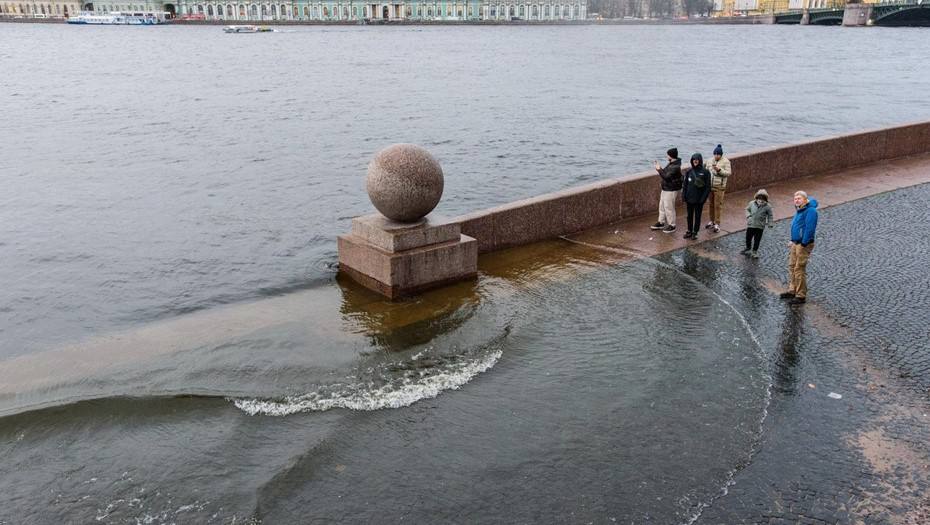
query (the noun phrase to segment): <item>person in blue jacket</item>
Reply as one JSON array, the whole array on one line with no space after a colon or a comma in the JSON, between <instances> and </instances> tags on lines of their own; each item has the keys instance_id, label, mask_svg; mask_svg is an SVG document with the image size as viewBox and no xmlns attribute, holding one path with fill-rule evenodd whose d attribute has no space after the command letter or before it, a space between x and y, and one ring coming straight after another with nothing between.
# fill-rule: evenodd
<instances>
[{"instance_id":1,"label":"person in blue jacket","mask_svg":"<svg viewBox=\"0 0 930 525\"><path fill-rule=\"evenodd\" d=\"M788 265L789 277L788 291L779 295L783 299L790 299L791 304L802 304L806 302L807 290L806 268L810 255L814 248L816 228L818 220L817 201L809 198L805 192L799 191L794 194L794 201L796 212L791 225L791 241L789 245L789 261Z\"/></svg>"}]
</instances>

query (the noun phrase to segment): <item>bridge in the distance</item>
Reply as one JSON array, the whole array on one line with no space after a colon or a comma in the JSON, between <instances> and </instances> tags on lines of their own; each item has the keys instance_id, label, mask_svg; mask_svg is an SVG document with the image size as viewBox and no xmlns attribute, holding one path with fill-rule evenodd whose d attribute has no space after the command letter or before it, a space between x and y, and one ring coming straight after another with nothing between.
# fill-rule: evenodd
<instances>
[{"instance_id":1,"label":"bridge in the distance","mask_svg":"<svg viewBox=\"0 0 930 525\"><path fill-rule=\"evenodd\" d=\"M849 3L844 7L835 7L816 9L794 10L774 14L774 23L779 24L839 25L854 26L874 25L879 26L930 26L930 0L899 0L891 2L874 4L860 3Z\"/></svg>"}]
</instances>

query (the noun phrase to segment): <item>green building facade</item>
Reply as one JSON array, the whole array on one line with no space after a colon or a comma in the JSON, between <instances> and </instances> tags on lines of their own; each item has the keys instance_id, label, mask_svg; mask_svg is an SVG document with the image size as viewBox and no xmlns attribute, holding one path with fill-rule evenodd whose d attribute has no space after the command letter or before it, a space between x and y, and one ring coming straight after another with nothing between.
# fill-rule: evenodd
<instances>
[{"instance_id":1,"label":"green building facade","mask_svg":"<svg viewBox=\"0 0 930 525\"><path fill-rule=\"evenodd\" d=\"M491 20L508 21L517 19L535 21L580 20L586 17L586 3L568 0L561 1L557 0L529 2L483 0L432 0L401 2L395 0L384 2L356 1L323 1L301 0L275 1L225 1L181 0L176 3L164 2L164 10L176 13L180 16L232 21L316 20L321 21L399 20L440 21Z\"/></svg>"}]
</instances>

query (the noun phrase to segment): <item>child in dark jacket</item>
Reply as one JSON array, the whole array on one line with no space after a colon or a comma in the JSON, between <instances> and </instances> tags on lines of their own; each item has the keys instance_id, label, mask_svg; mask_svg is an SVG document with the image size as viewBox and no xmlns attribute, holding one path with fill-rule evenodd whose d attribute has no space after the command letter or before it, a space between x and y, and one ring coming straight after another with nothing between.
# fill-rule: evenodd
<instances>
[{"instance_id":1,"label":"child in dark jacket","mask_svg":"<svg viewBox=\"0 0 930 525\"><path fill-rule=\"evenodd\" d=\"M774 226L773 213L772 208L768 202L768 194L765 189L760 189L755 195L753 200L749 202L746 208L747 227L746 234L746 248L741 253L749 256L753 258L759 258L758 251L765 226L770 228Z\"/></svg>"}]
</instances>

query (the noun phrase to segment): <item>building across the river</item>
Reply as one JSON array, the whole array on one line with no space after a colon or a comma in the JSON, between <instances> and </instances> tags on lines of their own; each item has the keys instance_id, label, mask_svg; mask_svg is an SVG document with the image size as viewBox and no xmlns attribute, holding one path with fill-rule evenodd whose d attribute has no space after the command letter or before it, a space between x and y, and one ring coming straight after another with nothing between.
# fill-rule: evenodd
<instances>
[{"instance_id":1,"label":"building across the river","mask_svg":"<svg viewBox=\"0 0 930 525\"><path fill-rule=\"evenodd\" d=\"M586 6L584 1L572 0L545 0L530 2L487 0L435 0L375 2L340 0L328 1L289 0L285 1L180 0L173 2L126 0L99 0L92 4L86 3L83 9L101 12L124 11L165 11L181 17L212 20L228 20L271 21L280 20L297 21L308 20L317 21L402 20L442 20L446 21L487 20L525 20L536 21L583 20L586 16Z\"/></svg>"},{"instance_id":2,"label":"building across the river","mask_svg":"<svg viewBox=\"0 0 930 525\"><path fill-rule=\"evenodd\" d=\"M82 7L80 0L46 0L40 1L4 0L0 0L0 16L11 16L37 18L64 18L79 13Z\"/></svg>"}]
</instances>

